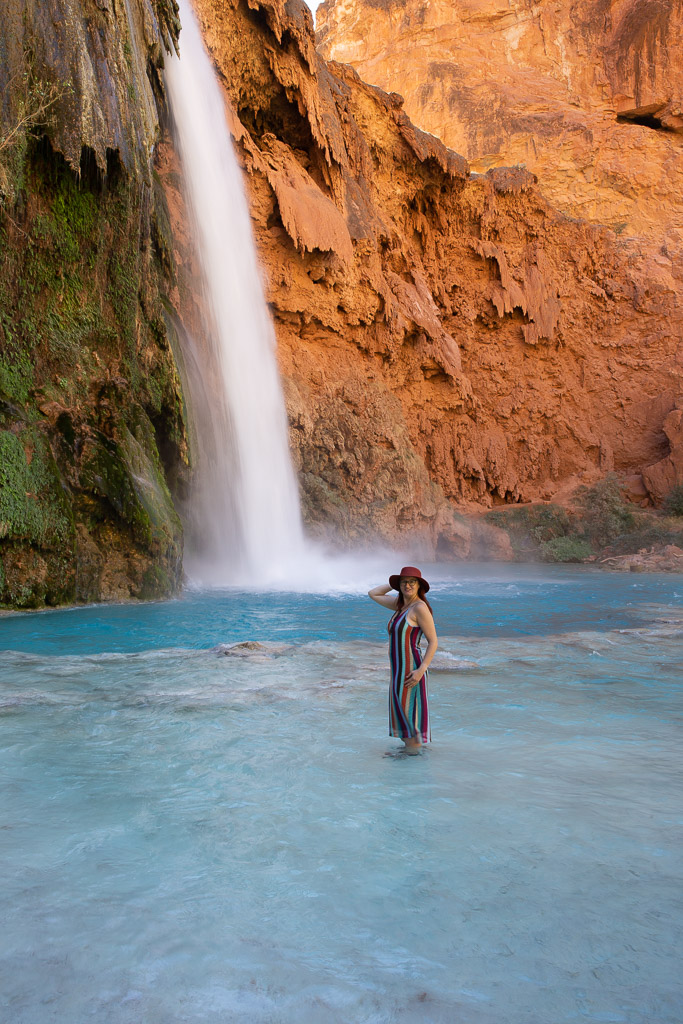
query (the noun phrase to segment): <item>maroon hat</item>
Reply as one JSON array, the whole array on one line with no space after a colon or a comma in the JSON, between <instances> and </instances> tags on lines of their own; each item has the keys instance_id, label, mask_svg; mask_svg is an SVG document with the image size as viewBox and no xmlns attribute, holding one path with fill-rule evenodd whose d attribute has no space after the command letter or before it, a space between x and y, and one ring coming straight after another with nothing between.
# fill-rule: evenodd
<instances>
[{"instance_id":1,"label":"maroon hat","mask_svg":"<svg viewBox=\"0 0 683 1024\"><path fill-rule=\"evenodd\" d=\"M429 583L422 575L420 570L413 566L404 566L398 575L391 575L389 578L389 583L393 590L400 590L400 581L401 577L412 577L421 581L423 590L425 593L429 591L430 587Z\"/></svg>"}]
</instances>

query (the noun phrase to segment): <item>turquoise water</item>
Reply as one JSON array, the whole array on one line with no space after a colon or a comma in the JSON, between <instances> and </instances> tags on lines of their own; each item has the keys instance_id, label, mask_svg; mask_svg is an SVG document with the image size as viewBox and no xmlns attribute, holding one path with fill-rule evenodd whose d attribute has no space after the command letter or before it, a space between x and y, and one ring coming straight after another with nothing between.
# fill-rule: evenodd
<instances>
[{"instance_id":1,"label":"turquoise water","mask_svg":"<svg viewBox=\"0 0 683 1024\"><path fill-rule=\"evenodd\" d=\"M178 602L40 613L0 618L2 853L0 968L7 1020L17 1024L218 1022L372 1024L559 1024L574 1021L680 1024L683 987L680 980L682 839L680 781L683 580L669 576L615 576L586 570L470 568L455 575L432 567L433 599L442 645L429 681L434 744L418 758L407 758L387 735L386 614L343 580L330 594L188 593ZM262 646L230 648L248 639Z\"/></svg>"},{"instance_id":2,"label":"turquoise water","mask_svg":"<svg viewBox=\"0 0 683 1024\"><path fill-rule=\"evenodd\" d=\"M314 639L347 640L377 640L378 623L375 610L361 592L377 582L373 577L363 587L342 578L329 593L265 594L261 592L247 593L234 589L184 593L182 600L145 605L98 606L0 618L0 649L59 655L72 654L123 653L173 647L204 648L245 639L298 642ZM531 636L587 628L607 629L649 622L649 604L683 605L683 580L664 574L613 575L579 568L486 566L453 568L447 576L444 567L429 566L422 570L432 581L431 597L438 605L439 628L444 635L485 636Z\"/></svg>"}]
</instances>

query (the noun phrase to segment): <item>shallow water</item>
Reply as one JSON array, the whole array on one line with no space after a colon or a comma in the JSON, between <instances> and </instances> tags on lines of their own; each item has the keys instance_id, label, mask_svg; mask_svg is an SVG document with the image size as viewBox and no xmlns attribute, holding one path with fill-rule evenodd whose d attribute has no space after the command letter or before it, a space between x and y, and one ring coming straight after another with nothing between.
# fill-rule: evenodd
<instances>
[{"instance_id":1,"label":"shallow water","mask_svg":"<svg viewBox=\"0 0 683 1024\"><path fill-rule=\"evenodd\" d=\"M551 1024L575 1021L681 1024L681 851L680 746L683 604L677 578L514 567L437 576L432 595L443 644L429 682L434 744L419 757L405 757L387 734L385 613L347 586L327 595L196 593L166 604L53 612L0 619L3 801L0 967L9 1020L18 1024L220 1022ZM261 648L229 648L242 640L261 640Z\"/></svg>"},{"instance_id":2,"label":"shallow water","mask_svg":"<svg viewBox=\"0 0 683 1024\"><path fill-rule=\"evenodd\" d=\"M54 655L142 651L169 647L204 648L245 639L294 642L316 639L377 641L382 613L365 599L365 591L381 577L378 571L359 581L359 568L351 562L332 588L301 593L250 591L232 588L185 592L180 600L144 605L97 606L0 617L0 648ZM483 565L458 567L428 566L422 569L431 582L430 601L437 603L440 633L451 636L534 636L586 628L608 629L651 622L649 605L683 606L683 579L665 574L614 575L581 567Z\"/></svg>"}]
</instances>

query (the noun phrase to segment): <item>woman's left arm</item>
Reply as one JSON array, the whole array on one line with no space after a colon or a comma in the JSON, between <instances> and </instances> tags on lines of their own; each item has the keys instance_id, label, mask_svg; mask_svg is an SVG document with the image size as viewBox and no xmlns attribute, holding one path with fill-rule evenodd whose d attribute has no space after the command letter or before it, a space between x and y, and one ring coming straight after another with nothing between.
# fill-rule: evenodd
<instances>
[{"instance_id":1,"label":"woman's left arm","mask_svg":"<svg viewBox=\"0 0 683 1024\"><path fill-rule=\"evenodd\" d=\"M420 627L428 642L424 658L418 667L406 676L405 685L410 687L416 685L421 679L427 670L438 648L438 640L432 615L425 604L421 603L416 609L415 616Z\"/></svg>"}]
</instances>

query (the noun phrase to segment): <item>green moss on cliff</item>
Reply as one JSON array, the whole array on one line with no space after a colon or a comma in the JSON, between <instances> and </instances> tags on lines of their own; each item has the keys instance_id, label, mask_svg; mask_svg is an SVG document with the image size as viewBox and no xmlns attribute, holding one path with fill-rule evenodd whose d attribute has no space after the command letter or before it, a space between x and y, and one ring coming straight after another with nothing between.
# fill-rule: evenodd
<instances>
[{"instance_id":1,"label":"green moss on cliff","mask_svg":"<svg viewBox=\"0 0 683 1024\"><path fill-rule=\"evenodd\" d=\"M71 542L73 530L73 519L52 454L44 437L34 428L27 428L18 436L5 430L0 430L0 536L5 537L9 535L44 546L64 546Z\"/></svg>"},{"instance_id":2,"label":"green moss on cliff","mask_svg":"<svg viewBox=\"0 0 683 1024\"><path fill-rule=\"evenodd\" d=\"M143 411L137 408L137 438L125 426L121 427L119 441L113 441L102 435L93 441L91 450L83 463L81 481L93 493L105 498L129 527L135 540L147 550L172 557L181 529L156 451L153 430Z\"/></svg>"},{"instance_id":3,"label":"green moss on cliff","mask_svg":"<svg viewBox=\"0 0 683 1024\"><path fill-rule=\"evenodd\" d=\"M15 354L10 349L6 354L0 355L0 397L23 406L27 403L34 384L34 371L26 351L19 351Z\"/></svg>"},{"instance_id":4,"label":"green moss on cliff","mask_svg":"<svg viewBox=\"0 0 683 1024\"><path fill-rule=\"evenodd\" d=\"M47 439L36 426L27 426L17 434L0 429L0 550L2 570L0 577L2 603L20 607L36 607L45 603L55 604L73 599L74 520L68 496L65 491Z\"/></svg>"},{"instance_id":5,"label":"green moss on cliff","mask_svg":"<svg viewBox=\"0 0 683 1024\"><path fill-rule=\"evenodd\" d=\"M34 211L27 243L19 246L10 221L0 229L0 252L10 273L0 285L0 305L13 347L50 364L50 369L73 375L72 387L80 377L90 378L92 352L101 352L103 346L118 347L118 339L123 338L129 364L133 362L140 273L138 247L131 244L137 238L140 215L140 200L121 177L113 188L98 188L96 183L79 182L63 161L42 144L34 147L26 177ZM86 374L79 373L79 364L83 362Z\"/></svg>"},{"instance_id":6,"label":"green moss on cliff","mask_svg":"<svg viewBox=\"0 0 683 1024\"><path fill-rule=\"evenodd\" d=\"M0 215L0 257L4 270L0 283L0 503L0 556L5 567L0 602L23 607L66 600L134 596L158 597L170 594L180 585L182 532L164 476L168 470L175 479L188 455L180 384L165 327L163 258L150 241L152 214L159 199L148 187L130 180L112 159L109 177L101 179L84 153L83 172L79 180L44 141L30 148L24 174L27 191L11 217ZM167 216L164 209L155 218L162 223Z\"/></svg>"}]
</instances>

